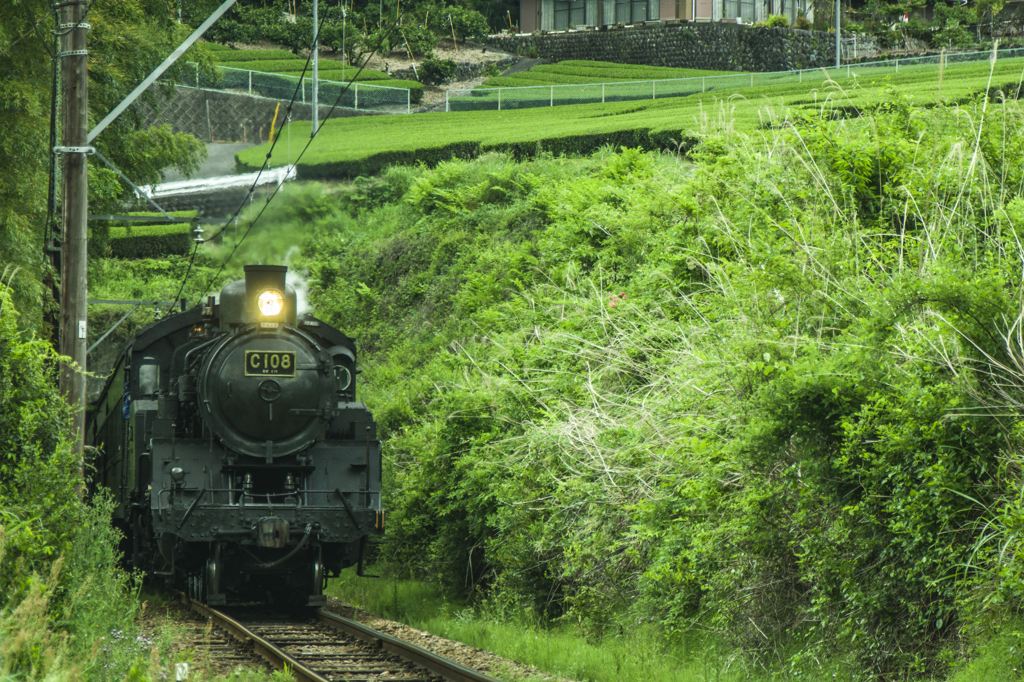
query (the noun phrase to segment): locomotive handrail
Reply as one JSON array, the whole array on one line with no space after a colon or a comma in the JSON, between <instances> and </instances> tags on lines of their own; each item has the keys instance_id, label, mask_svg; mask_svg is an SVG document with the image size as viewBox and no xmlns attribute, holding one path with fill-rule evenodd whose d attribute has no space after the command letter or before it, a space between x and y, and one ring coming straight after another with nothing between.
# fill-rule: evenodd
<instances>
[{"instance_id":1,"label":"locomotive handrail","mask_svg":"<svg viewBox=\"0 0 1024 682\"><path fill-rule=\"evenodd\" d=\"M382 491L354 490L343 490L336 488L334 489L306 489L298 490L293 493L260 493L261 496L295 496L298 502L298 493L330 495L336 493L342 496L343 506L349 506L343 495L354 494L376 496L382 504ZM186 514L186 519L194 507L201 507L200 500L208 493L237 493L243 492L236 488L181 488L178 492L198 492L197 496L191 502ZM172 488L163 488L157 491L158 511L162 518L163 511L162 494L172 492ZM236 507L274 507L273 503L267 505L256 503L244 504L237 504L229 502L227 506ZM305 507L313 509L334 507L335 505L326 504L320 505L296 504L294 508ZM242 500L246 497L254 498L257 496L246 493L242 493ZM170 503L167 511L171 510Z\"/></svg>"}]
</instances>

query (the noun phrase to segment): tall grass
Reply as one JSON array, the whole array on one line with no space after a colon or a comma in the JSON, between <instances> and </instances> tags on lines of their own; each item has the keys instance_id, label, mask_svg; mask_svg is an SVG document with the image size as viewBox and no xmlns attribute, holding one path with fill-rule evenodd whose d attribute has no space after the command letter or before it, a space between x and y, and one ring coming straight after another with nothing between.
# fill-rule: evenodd
<instances>
[{"instance_id":1,"label":"tall grass","mask_svg":"<svg viewBox=\"0 0 1024 682\"><path fill-rule=\"evenodd\" d=\"M374 352L369 400L390 432L393 533L383 551L486 601L492 621L522 612L574 625L603 642L651 617L671 642L701 633L728 647L756 674L927 679L968 658L977 623L1020 601L1016 511L1021 479L1016 405L1000 420L990 405L1001 400L988 377L1020 356L1012 321L1021 309L1024 110L992 91L994 66L975 99L922 109L893 87L868 107L854 107L854 94L832 82L812 113L758 105L759 129L736 129L729 101L699 115L692 170L665 155L603 151L567 180L536 164L451 163L423 173L404 198L400 215L416 238L391 231L360 239L347 232L344 254L325 241L320 281L362 282L360 294L322 293L321 301L370 335ZM1005 390L1020 392L1004 371Z\"/></svg>"}]
</instances>

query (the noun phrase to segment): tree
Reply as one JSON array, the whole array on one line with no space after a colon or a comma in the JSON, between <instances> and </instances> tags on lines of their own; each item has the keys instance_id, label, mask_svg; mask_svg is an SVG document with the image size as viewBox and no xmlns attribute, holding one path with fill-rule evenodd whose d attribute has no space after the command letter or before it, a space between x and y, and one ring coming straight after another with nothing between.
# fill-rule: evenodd
<instances>
[{"instance_id":1,"label":"tree","mask_svg":"<svg viewBox=\"0 0 1024 682\"><path fill-rule=\"evenodd\" d=\"M0 116L5 123L5 132L0 138L0 174L5 180L0 185L0 263L17 265L22 271L12 284L14 302L22 312L22 326L39 327L44 301L42 246L47 215L48 175L52 94L55 17L50 4L44 0L10 0L10 10L0 13L0 83ZM86 20L92 27L89 35L90 121L99 121L186 37L191 29L176 22L176 12L163 0L92 0ZM129 109L94 141L95 147L136 183L149 183L159 180L164 169L174 166L187 173L195 170L206 151L202 145L189 135L173 134L165 129L143 129L138 115ZM128 192L103 165L90 160L90 198L99 209L115 206ZM179 75L186 61L198 62L201 68L211 68L212 61L200 46L187 53L168 74L169 81Z\"/></svg>"}]
</instances>

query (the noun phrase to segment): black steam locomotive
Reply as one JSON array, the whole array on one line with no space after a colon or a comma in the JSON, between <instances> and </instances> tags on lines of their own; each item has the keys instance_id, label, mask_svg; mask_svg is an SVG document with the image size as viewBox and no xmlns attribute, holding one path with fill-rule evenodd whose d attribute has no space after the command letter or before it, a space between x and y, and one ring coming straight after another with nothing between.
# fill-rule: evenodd
<instances>
[{"instance_id":1,"label":"black steam locomotive","mask_svg":"<svg viewBox=\"0 0 1024 682\"><path fill-rule=\"evenodd\" d=\"M385 528L381 502L381 448L372 416L363 403L356 402L357 355L351 338L312 316L297 314L295 290L285 284L286 266L245 266L245 279L228 284L203 306L164 318L142 329L125 348L87 422L87 440L97 449L95 481L111 491L117 503L114 519L125 535L125 555L130 564L213 605L226 603L228 594L298 594L307 605L322 605L325 578L357 563L360 576L368 536Z\"/></svg>"}]
</instances>

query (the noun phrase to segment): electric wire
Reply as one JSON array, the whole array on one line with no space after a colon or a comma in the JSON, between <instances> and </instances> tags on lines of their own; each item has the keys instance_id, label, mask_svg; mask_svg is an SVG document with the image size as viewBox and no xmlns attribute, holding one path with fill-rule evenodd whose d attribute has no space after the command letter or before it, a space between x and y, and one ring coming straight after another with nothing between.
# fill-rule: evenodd
<instances>
[{"instance_id":1,"label":"electric wire","mask_svg":"<svg viewBox=\"0 0 1024 682\"><path fill-rule=\"evenodd\" d=\"M36 31L37 27L51 14L47 11L38 20L34 22L31 28L8 45L0 54L0 58L6 55L8 51L9 51L22 40L31 34Z\"/></svg>"},{"instance_id":2,"label":"electric wire","mask_svg":"<svg viewBox=\"0 0 1024 682\"><path fill-rule=\"evenodd\" d=\"M318 133L338 105L352 83L358 80L359 75L376 53L386 36L382 35L377 44L360 67L356 74L341 91L329 110L327 114L312 133L309 139L296 158L292 165L296 165L308 149ZM256 217L251 220L247 229L221 264L218 270L210 280L200 299L206 296L241 244L251 231L284 183L280 183L266 200ZM222 235L230 224L230 220L215 234L208 241L213 241ZM271 154L268 152L264 165L269 162Z\"/></svg>"},{"instance_id":3,"label":"electric wire","mask_svg":"<svg viewBox=\"0 0 1024 682\"><path fill-rule=\"evenodd\" d=\"M247 193L233 214L209 241L213 240L224 232L238 216L255 191L262 173L268 168L272 154L277 143L280 139L280 134L279 136L271 141L271 147L267 154L263 164ZM317 44L319 35L326 20L326 14L319 24L311 45L311 50L295 88L285 113L285 120L289 116L300 89L303 85L304 76L313 56L312 46ZM197 254L200 242L196 241L184 276L182 280L177 293L167 310L168 314L180 298L186 284ZM207 289L200 298L200 302L206 295ZM218 274L223 270L223 264Z\"/></svg>"}]
</instances>

